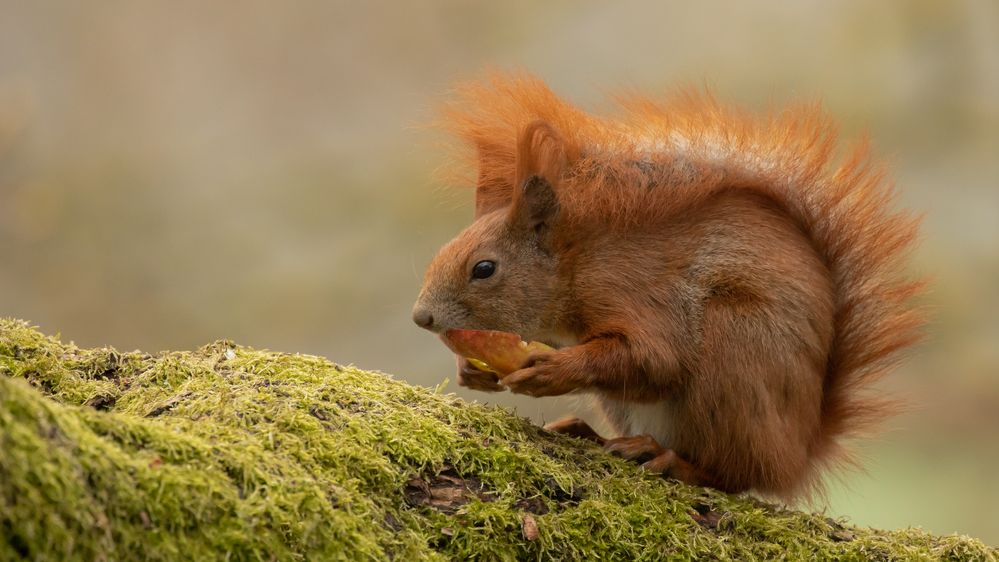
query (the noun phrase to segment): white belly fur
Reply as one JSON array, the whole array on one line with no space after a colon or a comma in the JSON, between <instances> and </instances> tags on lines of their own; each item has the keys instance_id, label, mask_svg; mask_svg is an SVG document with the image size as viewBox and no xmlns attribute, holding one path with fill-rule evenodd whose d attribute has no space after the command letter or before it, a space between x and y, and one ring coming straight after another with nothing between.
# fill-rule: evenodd
<instances>
[{"instance_id":1,"label":"white belly fur","mask_svg":"<svg viewBox=\"0 0 999 562\"><path fill-rule=\"evenodd\" d=\"M649 434L661 445L669 448L673 442L674 414L673 405L668 401L648 403L628 402L618 400L595 393L578 394L580 406L596 414L595 429L602 435L609 438L634 436ZM582 418L591 418L587 412L577 412Z\"/></svg>"},{"instance_id":2,"label":"white belly fur","mask_svg":"<svg viewBox=\"0 0 999 562\"><path fill-rule=\"evenodd\" d=\"M668 401L644 403L619 401L596 392L581 391L567 396L573 404L574 413L588 421L598 433L607 438L635 436L649 434L661 445L668 448L672 442L673 416L673 405ZM573 334L554 332L539 334L538 339L542 338L560 348L578 344L579 340Z\"/></svg>"}]
</instances>

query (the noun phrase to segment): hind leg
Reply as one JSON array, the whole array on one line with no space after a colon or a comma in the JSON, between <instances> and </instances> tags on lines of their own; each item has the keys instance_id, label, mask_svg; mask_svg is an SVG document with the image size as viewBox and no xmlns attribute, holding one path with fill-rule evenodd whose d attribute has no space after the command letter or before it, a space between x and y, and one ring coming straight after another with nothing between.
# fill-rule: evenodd
<instances>
[{"instance_id":1,"label":"hind leg","mask_svg":"<svg viewBox=\"0 0 999 562\"><path fill-rule=\"evenodd\" d=\"M592 441L600 445L604 445L606 440L598 434L583 420L577 417L568 417L548 423L544 427L546 430Z\"/></svg>"}]
</instances>

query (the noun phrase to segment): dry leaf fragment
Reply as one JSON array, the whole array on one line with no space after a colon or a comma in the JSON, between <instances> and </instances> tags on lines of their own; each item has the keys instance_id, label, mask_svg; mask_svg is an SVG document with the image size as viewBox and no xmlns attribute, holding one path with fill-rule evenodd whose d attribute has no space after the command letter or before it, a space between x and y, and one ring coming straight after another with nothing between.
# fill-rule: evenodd
<instances>
[{"instance_id":1,"label":"dry leaf fragment","mask_svg":"<svg viewBox=\"0 0 999 562\"><path fill-rule=\"evenodd\" d=\"M522 529L525 540L534 541L539 537L539 532L537 523L533 516L529 514L525 514L522 519Z\"/></svg>"}]
</instances>

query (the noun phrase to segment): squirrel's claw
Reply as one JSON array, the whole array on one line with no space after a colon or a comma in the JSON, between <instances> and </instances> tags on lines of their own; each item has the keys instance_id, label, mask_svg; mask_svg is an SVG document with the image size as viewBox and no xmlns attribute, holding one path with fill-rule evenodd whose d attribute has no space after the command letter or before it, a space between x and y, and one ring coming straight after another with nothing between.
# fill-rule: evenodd
<instances>
[{"instance_id":1,"label":"squirrel's claw","mask_svg":"<svg viewBox=\"0 0 999 562\"><path fill-rule=\"evenodd\" d=\"M457 381L458 385L475 390L490 392L497 392L505 390L505 387L498 382L499 378L495 373L483 371L476 369L466 358L458 356L458 370Z\"/></svg>"},{"instance_id":2,"label":"squirrel's claw","mask_svg":"<svg viewBox=\"0 0 999 562\"><path fill-rule=\"evenodd\" d=\"M604 446L606 451L613 455L641 463L651 462L665 453L672 453L673 452L661 446L655 439L648 435L638 435L640 436L622 437L607 440Z\"/></svg>"},{"instance_id":3,"label":"squirrel's claw","mask_svg":"<svg viewBox=\"0 0 999 562\"><path fill-rule=\"evenodd\" d=\"M575 376L561 368L558 352L539 351L531 354L525 362L524 367L502 378L501 382L513 392L537 397L544 396L555 396L565 394L582 386Z\"/></svg>"}]
</instances>

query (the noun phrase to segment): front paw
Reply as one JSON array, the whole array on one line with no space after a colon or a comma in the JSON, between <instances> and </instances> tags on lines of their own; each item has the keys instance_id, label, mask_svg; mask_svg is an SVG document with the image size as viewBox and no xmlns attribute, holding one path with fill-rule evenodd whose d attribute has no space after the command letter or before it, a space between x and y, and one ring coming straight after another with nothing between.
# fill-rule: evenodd
<instances>
[{"instance_id":1,"label":"front paw","mask_svg":"<svg viewBox=\"0 0 999 562\"><path fill-rule=\"evenodd\" d=\"M537 397L562 395L584 386L583 382L577 373L564 368L559 352L539 352L531 355L522 368L502 378L501 382L514 393L525 394Z\"/></svg>"},{"instance_id":2,"label":"front paw","mask_svg":"<svg viewBox=\"0 0 999 562\"><path fill-rule=\"evenodd\" d=\"M505 390L505 387L499 383L499 377L495 373L482 371L474 367L466 358L457 356L458 368L457 383L461 386L474 390L490 392L497 392Z\"/></svg>"}]
</instances>

